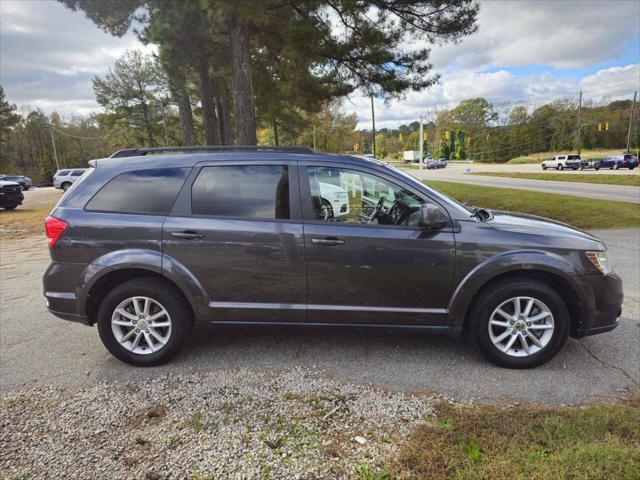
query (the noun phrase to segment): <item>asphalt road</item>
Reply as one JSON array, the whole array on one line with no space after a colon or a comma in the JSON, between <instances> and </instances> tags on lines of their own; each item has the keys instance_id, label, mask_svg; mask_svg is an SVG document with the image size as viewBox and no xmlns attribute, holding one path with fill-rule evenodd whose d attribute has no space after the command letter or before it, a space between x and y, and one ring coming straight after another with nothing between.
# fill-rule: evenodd
<instances>
[{"instance_id":1,"label":"asphalt road","mask_svg":"<svg viewBox=\"0 0 640 480\"><path fill-rule=\"evenodd\" d=\"M590 400L620 396L638 388L640 380L640 228L612 231L594 232L606 241L625 283L625 303L620 326L612 332L578 341L570 339L562 352L548 364L533 370L521 371L500 369L487 362L462 341L446 337L422 335L269 328L198 328L183 352L170 365L149 369L130 367L112 358L100 343L96 329L57 319L47 312L41 290L41 276L49 261L45 237L35 236L20 240L2 239L0 246L0 390L7 391L38 384L72 387L117 379L132 380L152 377L165 372L212 371L245 367L261 370L280 369L301 366L310 367L319 374L350 382L372 384L381 388L413 392L439 392L457 400L475 400L493 402L539 402L572 404Z\"/></svg>"},{"instance_id":2,"label":"asphalt road","mask_svg":"<svg viewBox=\"0 0 640 480\"><path fill-rule=\"evenodd\" d=\"M640 187L628 186L545 180L534 180L504 177L495 177L480 175L472 175L465 173L466 169L479 172L542 172L537 165L507 165L467 164L450 164L446 169L428 170L406 169L407 172L421 179L428 179L501 188L508 188L537 191L551 193L557 193L594 199L608 200L640 204ZM592 171L577 172L571 171L566 173L577 173L582 175L615 174L621 175L632 174L637 175L639 170L630 171L626 170L599 172Z\"/></svg>"}]
</instances>

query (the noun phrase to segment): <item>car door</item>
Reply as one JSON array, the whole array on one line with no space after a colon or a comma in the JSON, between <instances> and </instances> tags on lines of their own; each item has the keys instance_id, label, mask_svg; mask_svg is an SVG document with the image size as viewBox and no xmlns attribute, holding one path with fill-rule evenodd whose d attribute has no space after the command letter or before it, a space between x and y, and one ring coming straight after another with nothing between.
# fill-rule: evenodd
<instances>
[{"instance_id":1,"label":"car door","mask_svg":"<svg viewBox=\"0 0 640 480\"><path fill-rule=\"evenodd\" d=\"M255 321L306 321L305 264L296 162L272 161L212 162L199 165L191 173L163 227L163 253L168 262L177 262L195 277L206 293L211 320L244 322Z\"/></svg>"},{"instance_id":2,"label":"car door","mask_svg":"<svg viewBox=\"0 0 640 480\"><path fill-rule=\"evenodd\" d=\"M308 322L316 323L371 324L444 326L446 318L446 309L453 281L455 244L452 224L437 231L428 231L418 225L420 205L425 202L436 203L394 177L359 165L347 165L343 162L316 164L312 162L300 162L300 171L307 270ZM323 183L342 188L343 206L328 213L322 205L333 204L336 198L324 198Z\"/></svg>"}]
</instances>

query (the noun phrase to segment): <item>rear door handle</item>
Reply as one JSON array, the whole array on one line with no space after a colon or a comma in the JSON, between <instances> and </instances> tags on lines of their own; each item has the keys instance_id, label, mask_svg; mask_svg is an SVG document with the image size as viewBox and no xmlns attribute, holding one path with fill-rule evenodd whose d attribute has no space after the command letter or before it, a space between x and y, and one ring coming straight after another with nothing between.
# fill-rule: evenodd
<instances>
[{"instance_id":1,"label":"rear door handle","mask_svg":"<svg viewBox=\"0 0 640 480\"><path fill-rule=\"evenodd\" d=\"M325 238L313 238L311 239L312 243L316 245L331 246L337 246L342 245L346 242L345 241L334 237L329 237Z\"/></svg>"},{"instance_id":2,"label":"rear door handle","mask_svg":"<svg viewBox=\"0 0 640 480\"><path fill-rule=\"evenodd\" d=\"M203 237L203 235L198 233L194 231L183 231L181 232L171 232L171 236L175 238L184 239L186 240L199 239Z\"/></svg>"}]
</instances>

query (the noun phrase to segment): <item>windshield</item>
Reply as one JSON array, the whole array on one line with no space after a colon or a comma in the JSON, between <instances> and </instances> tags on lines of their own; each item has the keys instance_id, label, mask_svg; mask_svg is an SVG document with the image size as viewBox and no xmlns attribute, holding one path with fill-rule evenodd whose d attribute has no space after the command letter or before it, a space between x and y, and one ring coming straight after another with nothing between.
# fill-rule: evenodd
<instances>
[{"instance_id":1,"label":"windshield","mask_svg":"<svg viewBox=\"0 0 640 480\"><path fill-rule=\"evenodd\" d=\"M452 207L457 208L460 213L464 216L470 217L474 213L474 209L468 207L457 201L433 187L420 182L419 180L406 172L392 165L385 164L385 167L391 169L395 173L401 175L405 179L411 183L419 185L426 188L431 191L435 192L436 196L445 198Z\"/></svg>"}]
</instances>

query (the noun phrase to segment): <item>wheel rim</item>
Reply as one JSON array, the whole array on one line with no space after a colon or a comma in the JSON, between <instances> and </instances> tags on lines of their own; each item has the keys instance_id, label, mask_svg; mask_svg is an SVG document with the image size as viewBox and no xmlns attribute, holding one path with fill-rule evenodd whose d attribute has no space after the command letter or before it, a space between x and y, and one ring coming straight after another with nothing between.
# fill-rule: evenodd
<instances>
[{"instance_id":1,"label":"wheel rim","mask_svg":"<svg viewBox=\"0 0 640 480\"><path fill-rule=\"evenodd\" d=\"M114 310L111 321L111 325L114 336L121 346L132 353L145 355L160 351L169 340L172 330L172 323L169 313L159 302L148 297L138 296L128 298L120 303Z\"/></svg>"},{"instance_id":2,"label":"wheel rim","mask_svg":"<svg viewBox=\"0 0 640 480\"><path fill-rule=\"evenodd\" d=\"M488 328L490 338L495 347L503 353L515 357L524 357L532 355L545 348L552 339L554 332L554 318L550 309L540 300L530 297L516 297L508 300L499 305L492 313L489 321Z\"/></svg>"}]
</instances>

